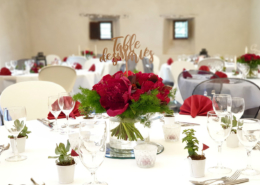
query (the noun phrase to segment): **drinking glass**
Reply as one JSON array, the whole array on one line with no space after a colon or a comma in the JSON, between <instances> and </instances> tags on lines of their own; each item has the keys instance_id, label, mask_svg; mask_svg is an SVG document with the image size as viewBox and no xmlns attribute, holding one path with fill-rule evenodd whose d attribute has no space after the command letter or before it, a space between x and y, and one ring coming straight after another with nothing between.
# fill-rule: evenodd
<instances>
[{"instance_id":1,"label":"drinking glass","mask_svg":"<svg viewBox=\"0 0 260 185\"><path fill-rule=\"evenodd\" d=\"M61 110L66 116L67 122L66 121L65 126L66 128L60 132L63 134L65 134L70 132L69 127L69 115L73 109L75 104L75 102L72 97L72 92L66 93L68 92L62 92L64 93L59 93L58 103Z\"/></svg>"},{"instance_id":2,"label":"drinking glass","mask_svg":"<svg viewBox=\"0 0 260 185\"><path fill-rule=\"evenodd\" d=\"M244 112L245 108L245 103L244 98L236 97L232 97L232 104L231 109L232 115L236 117L237 123L242 116Z\"/></svg>"},{"instance_id":3,"label":"drinking glass","mask_svg":"<svg viewBox=\"0 0 260 185\"><path fill-rule=\"evenodd\" d=\"M13 67L14 73L16 72L17 61L13 60L10 62L12 67Z\"/></svg>"},{"instance_id":4,"label":"drinking glass","mask_svg":"<svg viewBox=\"0 0 260 185\"><path fill-rule=\"evenodd\" d=\"M59 96L57 95L53 96L49 96L48 99L48 106L49 110L53 115L55 118L55 123L53 129L53 131L57 131L59 130L58 128L58 124L57 119L59 115L61 112L60 106L59 106L58 102Z\"/></svg>"},{"instance_id":5,"label":"drinking glass","mask_svg":"<svg viewBox=\"0 0 260 185\"><path fill-rule=\"evenodd\" d=\"M216 71L222 71L223 67L223 64L221 63L215 63L215 67Z\"/></svg>"},{"instance_id":6,"label":"drinking glass","mask_svg":"<svg viewBox=\"0 0 260 185\"><path fill-rule=\"evenodd\" d=\"M214 94L213 96L212 105L213 103L213 108L217 115L223 114L231 112L232 100L231 95L225 94Z\"/></svg>"},{"instance_id":7,"label":"drinking glass","mask_svg":"<svg viewBox=\"0 0 260 185\"><path fill-rule=\"evenodd\" d=\"M81 122L79 130L80 140L78 154L79 152L79 156L82 163L91 173L92 178L92 182L86 183L84 185L90 184L91 185L107 185L107 183L103 182L99 182L96 177L96 171L100 165L101 165L104 160L106 150L107 126L105 121L97 121L91 120L93 121L87 120L89 121L85 121Z\"/></svg>"},{"instance_id":8,"label":"drinking glass","mask_svg":"<svg viewBox=\"0 0 260 185\"><path fill-rule=\"evenodd\" d=\"M209 67L211 72L214 73L216 72L215 65L213 62L211 63L209 63Z\"/></svg>"},{"instance_id":9,"label":"drinking glass","mask_svg":"<svg viewBox=\"0 0 260 185\"><path fill-rule=\"evenodd\" d=\"M211 111L207 113L207 129L210 136L217 144L218 146L218 161L217 166L212 167L208 169L208 171L214 173L223 174L230 173L232 170L229 168L223 166L221 160L222 162L221 157L222 145L225 140L229 135L231 131L232 127L231 120L232 122L232 114L228 112L229 113L221 114L217 114L213 111Z\"/></svg>"},{"instance_id":10,"label":"drinking glass","mask_svg":"<svg viewBox=\"0 0 260 185\"><path fill-rule=\"evenodd\" d=\"M23 129L25 125L26 117L26 111L25 107L20 107L16 106L18 107L8 107L3 109L3 119L5 127L10 134L14 137L14 156L7 158L6 161L13 162L21 161L27 159L27 157L19 154L17 147L17 137L19 134Z\"/></svg>"},{"instance_id":11,"label":"drinking glass","mask_svg":"<svg viewBox=\"0 0 260 185\"><path fill-rule=\"evenodd\" d=\"M246 79L246 77L249 72L250 68L248 64L240 63L238 63L238 68L241 72L242 74L242 78L245 79Z\"/></svg>"},{"instance_id":12,"label":"drinking glass","mask_svg":"<svg viewBox=\"0 0 260 185\"><path fill-rule=\"evenodd\" d=\"M6 69L7 67L10 71L11 65L11 63L9 62L5 62Z\"/></svg>"},{"instance_id":13,"label":"drinking glass","mask_svg":"<svg viewBox=\"0 0 260 185\"><path fill-rule=\"evenodd\" d=\"M248 163L246 168L241 171L242 174L250 176L257 175L260 173L259 171L252 168L251 163L251 152L254 146L256 145L260 138L260 121L256 119L241 119L241 123L237 125L237 132L238 138L240 142L245 148L247 152L248 159Z\"/></svg>"}]
</instances>

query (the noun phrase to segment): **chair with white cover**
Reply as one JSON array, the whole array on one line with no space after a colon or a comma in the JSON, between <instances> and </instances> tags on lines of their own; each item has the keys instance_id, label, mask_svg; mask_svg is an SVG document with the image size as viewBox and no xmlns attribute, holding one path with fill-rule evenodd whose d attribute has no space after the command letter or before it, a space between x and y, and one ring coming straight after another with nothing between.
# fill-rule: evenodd
<instances>
[{"instance_id":1,"label":"chair with white cover","mask_svg":"<svg viewBox=\"0 0 260 185\"><path fill-rule=\"evenodd\" d=\"M46 56L47 64L52 64L52 62L56 60L61 61L60 57L56 55L50 54L52 55L48 55Z\"/></svg>"},{"instance_id":2,"label":"chair with white cover","mask_svg":"<svg viewBox=\"0 0 260 185\"><path fill-rule=\"evenodd\" d=\"M49 96L58 95L58 93L65 92L65 89L61 86L52 82L36 81L26 81L28 82L23 82L14 84L6 88L1 95L0 100L0 104L1 108L4 108L14 106L23 106L26 108L27 116L27 120L34 120L38 118L46 118L48 114L49 110L48 109L48 98Z\"/></svg>"},{"instance_id":3,"label":"chair with white cover","mask_svg":"<svg viewBox=\"0 0 260 185\"><path fill-rule=\"evenodd\" d=\"M73 65L74 63L78 63L82 65L83 67L85 65L86 61L87 61L85 57L81 56L69 56L67 59L67 63Z\"/></svg>"},{"instance_id":4,"label":"chair with white cover","mask_svg":"<svg viewBox=\"0 0 260 185\"><path fill-rule=\"evenodd\" d=\"M198 68L200 68L202 66L210 66L212 65L217 66L221 66L220 69L222 69L225 65L224 61L220 60L222 59L216 58L206 58L202 60L198 63Z\"/></svg>"},{"instance_id":5,"label":"chair with white cover","mask_svg":"<svg viewBox=\"0 0 260 185\"><path fill-rule=\"evenodd\" d=\"M72 91L74 85L77 77L76 71L73 68L65 66L60 66L56 65L54 66L48 66L41 69L39 73L39 80L42 81L48 81L53 82L60 85L68 92Z\"/></svg>"}]
</instances>

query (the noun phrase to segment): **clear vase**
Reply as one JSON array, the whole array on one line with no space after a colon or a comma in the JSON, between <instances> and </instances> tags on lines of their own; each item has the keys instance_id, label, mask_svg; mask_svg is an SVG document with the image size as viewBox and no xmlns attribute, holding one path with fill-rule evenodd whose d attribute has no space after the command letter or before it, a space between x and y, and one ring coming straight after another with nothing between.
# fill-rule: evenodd
<instances>
[{"instance_id":1,"label":"clear vase","mask_svg":"<svg viewBox=\"0 0 260 185\"><path fill-rule=\"evenodd\" d=\"M132 141L128 139L130 138L122 139L118 139L117 136L111 136L112 130L119 126L119 125L123 123L118 119L116 118L110 118L109 125L110 135L109 133L110 139L110 147L113 152L121 153L125 154L130 153L132 153L135 146L136 146L138 142L143 141L149 141L149 128L145 127L144 125L137 121L135 122L134 123L135 128L138 130L141 135L143 139L137 138L137 140L136 141ZM126 122L125 124L127 124Z\"/></svg>"},{"instance_id":2,"label":"clear vase","mask_svg":"<svg viewBox=\"0 0 260 185\"><path fill-rule=\"evenodd\" d=\"M250 68L249 72L248 73L247 78L258 78L258 67L254 67L256 68Z\"/></svg>"}]
</instances>

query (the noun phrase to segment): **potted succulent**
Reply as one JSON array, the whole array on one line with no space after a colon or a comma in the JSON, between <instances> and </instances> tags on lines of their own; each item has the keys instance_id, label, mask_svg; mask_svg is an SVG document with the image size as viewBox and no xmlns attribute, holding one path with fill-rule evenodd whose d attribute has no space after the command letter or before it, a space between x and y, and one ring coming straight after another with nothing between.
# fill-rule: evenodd
<instances>
[{"instance_id":1,"label":"potted succulent","mask_svg":"<svg viewBox=\"0 0 260 185\"><path fill-rule=\"evenodd\" d=\"M28 138L28 134L32 133L30 132L32 131L28 131L28 127L25 125L23 129L19 134L17 138L17 148L19 153L21 153L25 151L25 149L26 139ZM11 147L13 152L14 152L14 136L10 135L7 137L10 138ZM14 124L20 126L18 125L22 125L24 124L23 121L21 122L18 120L17 119L14 123Z\"/></svg>"},{"instance_id":2,"label":"potted succulent","mask_svg":"<svg viewBox=\"0 0 260 185\"><path fill-rule=\"evenodd\" d=\"M226 143L228 147L233 148L235 148L239 146L239 141L237 136L237 132L236 127L237 129L237 124L239 124L239 126L242 126L242 123L238 122L240 121L237 121L235 116L233 116L232 123L232 127L231 132L227 139L226 138ZM222 125L223 128L229 128L230 121L225 119L229 119L223 117L222 120L223 124Z\"/></svg>"},{"instance_id":3,"label":"potted succulent","mask_svg":"<svg viewBox=\"0 0 260 185\"><path fill-rule=\"evenodd\" d=\"M59 183L64 184L68 184L73 182L74 180L75 164L76 164L72 156L71 158L71 154L68 154L69 150L70 152L70 144L68 140L67 143L66 148L65 146L62 142L58 145L56 145L55 152L56 155L60 155L58 156L50 156L47 158L58 158L56 161L56 165L58 170L59 182Z\"/></svg>"},{"instance_id":4,"label":"potted succulent","mask_svg":"<svg viewBox=\"0 0 260 185\"><path fill-rule=\"evenodd\" d=\"M182 132L187 136L182 139L183 144L184 142L187 144L185 148L183 149L187 149L189 154L188 159L190 167L191 172L191 176L196 178L205 176L205 164L206 158L203 152L205 150L209 147L208 146L203 144L202 155L197 154L197 152L199 148L198 146L199 142L195 136L194 135L195 130L193 129L187 129Z\"/></svg>"}]
</instances>

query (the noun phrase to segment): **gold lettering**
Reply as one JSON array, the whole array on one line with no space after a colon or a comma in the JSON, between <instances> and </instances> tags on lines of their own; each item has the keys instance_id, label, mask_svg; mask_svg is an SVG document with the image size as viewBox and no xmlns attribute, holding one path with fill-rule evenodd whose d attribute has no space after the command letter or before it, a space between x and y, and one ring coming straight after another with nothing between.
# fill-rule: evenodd
<instances>
[{"instance_id":1,"label":"gold lettering","mask_svg":"<svg viewBox=\"0 0 260 185\"><path fill-rule=\"evenodd\" d=\"M100 62L104 61L105 63L106 61L106 57L105 57L108 49L106 48L104 48L102 56L100 58Z\"/></svg>"},{"instance_id":2,"label":"gold lettering","mask_svg":"<svg viewBox=\"0 0 260 185\"><path fill-rule=\"evenodd\" d=\"M154 53L153 54L152 50L150 50L150 60L149 58L150 63L152 63L154 59L153 57Z\"/></svg>"}]
</instances>

